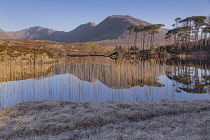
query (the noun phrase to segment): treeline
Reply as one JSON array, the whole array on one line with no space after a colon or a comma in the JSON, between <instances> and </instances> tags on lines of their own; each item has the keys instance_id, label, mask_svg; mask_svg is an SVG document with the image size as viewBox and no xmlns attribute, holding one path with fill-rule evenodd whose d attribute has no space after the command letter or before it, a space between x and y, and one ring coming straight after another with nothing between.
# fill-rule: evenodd
<instances>
[{"instance_id":1,"label":"treeline","mask_svg":"<svg viewBox=\"0 0 210 140\"><path fill-rule=\"evenodd\" d=\"M139 24L141 25L132 25L127 28L128 29L130 33L129 33L128 50L144 50L149 48L151 50L154 46L154 42L155 34L159 33L158 29L159 30L162 26L166 26L162 24L157 24L145 25ZM131 38L131 36L134 32L135 36L134 41L134 46L130 46ZM138 38L140 38L140 43L137 43ZM140 46L137 46L137 44L140 44Z\"/></svg>"},{"instance_id":2,"label":"treeline","mask_svg":"<svg viewBox=\"0 0 210 140\"><path fill-rule=\"evenodd\" d=\"M193 17L188 17L184 19L182 19L179 17L175 19L175 24L171 25L173 26L173 29L169 30L166 35L165 39L167 40L167 44L169 44L166 46L168 51L189 51L193 50L197 51L200 50L204 50L209 49L210 45L210 15L209 17L203 16L191 16Z\"/></svg>"}]
</instances>

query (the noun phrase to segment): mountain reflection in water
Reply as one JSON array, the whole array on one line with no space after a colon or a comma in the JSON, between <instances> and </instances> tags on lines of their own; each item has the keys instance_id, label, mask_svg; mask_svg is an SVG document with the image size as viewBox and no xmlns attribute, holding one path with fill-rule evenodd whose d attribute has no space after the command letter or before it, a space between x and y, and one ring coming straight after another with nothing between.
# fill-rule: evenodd
<instances>
[{"instance_id":1,"label":"mountain reflection in water","mask_svg":"<svg viewBox=\"0 0 210 140\"><path fill-rule=\"evenodd\" d=\"M84 102L89 101L97 103L109 100L117 101L134 102L143 100L150 101L159 101L163 99L176 100L210 99L210 63L206 60L195 60L191 61L183 60L150 59L145 60L133 59L121 59L113 60L107 57L72 57L72 58L60 60L57 64L21 64L17 63L1 62L0 69L1 74L0 77L0 95L1 107L10 106L20 102L43 100L67 100L75 102Z\"/></svg>"}]
</instances>

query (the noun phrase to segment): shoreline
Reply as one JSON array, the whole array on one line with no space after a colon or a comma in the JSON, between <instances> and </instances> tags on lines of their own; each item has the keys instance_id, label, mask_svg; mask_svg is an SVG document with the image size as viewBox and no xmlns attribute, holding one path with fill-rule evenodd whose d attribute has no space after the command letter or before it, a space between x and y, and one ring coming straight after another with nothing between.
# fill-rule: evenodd
<instances>
[{"instance_id":1,"label":"shoreline","mask_svg":"<svg viewBox=\"0 0 210 140\"><path fill-rule=\"evenodd\" d=\"M123 52L125 51L119 52L115 52L107 56L113 59L124 58L152 58L159 59L163 58L168 59L175 59L173 58L182 59L206 59L210 58L209 51L200 51L202 52L196 51L190 53L184 52L171 53L162 51L156 51L144 50L146 51L129 52Z\"/></svg>"},{"instance_id":2,"label":"shoreline","mask_svg":"<svg viewBox=\"0 0 210 140\"><path fill-rule=\"evenodd\" d=\"M171 139L175 140L184 139L189 139L193 140L202 139L207 139L210 132L210 100L180 101L172 101L164 100L160 102L148 102L144 101L132 103L116 102L111 101L95 104L90 102L82 103L77 103L66 101L53 101L43 100L45 101L28 102L17 104L13 106L0 109L0 135L2 139L43 139L80 139L87 140L85 139L98 140L98 139L105 140L110 139L137 140L142 139L146 140L155 139L162 140Z\"/></svg>"}]
</instances>

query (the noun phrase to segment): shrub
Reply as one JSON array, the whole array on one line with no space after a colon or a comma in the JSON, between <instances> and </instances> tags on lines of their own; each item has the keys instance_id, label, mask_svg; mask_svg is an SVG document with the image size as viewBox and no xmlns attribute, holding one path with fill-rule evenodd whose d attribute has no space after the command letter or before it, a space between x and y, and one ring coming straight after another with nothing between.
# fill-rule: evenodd
<instances>
[{"instance_id":1,"label":"shrub","mask_svg":"<svg viewBox=\"0 0 210 140\"><path fill-rule=\"evenodd\" d=\"M122 52L122 47L120 46L118 47L117 45L114 50L114 51L118 52Z\"/></svg>"},{"instance_id":2,"label":"shrub","mask_svg":"<svg viewBox=\"0 0 210 140\"><path fill-rule=\"evenodd\" d=\"M139 50L139 48L135 46L131 46L129 50L131 51L135 51L134 52L138 50Z\"/></svg>"}]
</instances>

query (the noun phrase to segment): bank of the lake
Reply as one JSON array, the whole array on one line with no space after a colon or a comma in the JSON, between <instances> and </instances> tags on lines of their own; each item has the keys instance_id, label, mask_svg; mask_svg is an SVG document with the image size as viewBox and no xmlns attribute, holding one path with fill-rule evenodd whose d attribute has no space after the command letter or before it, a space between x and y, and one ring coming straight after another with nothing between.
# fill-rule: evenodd
<instances>
[{"instance_id":1,"label":"bank of the lake","mask_svg":"<svg viewBox=\"0 0 210 140\"><path fill-rule=\"evenodd\" d=\"M158 51L144 50L146 51L126 52L115 52L109 55L109 57L113 59L124 58L154 58L159 59L163 58L167 59L171 59L175 58L180 59L192 59L190 60L199 59L208 59L210 58L210 54L209 51L200 51L184 52L176 52L176 53L164 51Z\"/></svg>"},{"instance_id":2,"label":"bank of the lake","mask_svg":"<svg viewBox=\"0 0 210 140\"><path fill-rule=\"evenodd\" d=\"M205 100L195 101L169 101L165 100L158 103L152 102L143 102L143 101L134 103L112 102L106 102L98 104L94 104L89 102L83 103L76 103L65 101L45 101L21 103L11 107L0 109L0 133L1 139L38 139L42 140L49 139L67 139L71 140L75 139L108 140L106 139L113 140L154 140L167 140L171 139L176 140L184 139L189 140L208 139L210 128L210 101Z\"/></svg>"}]
</instances>

